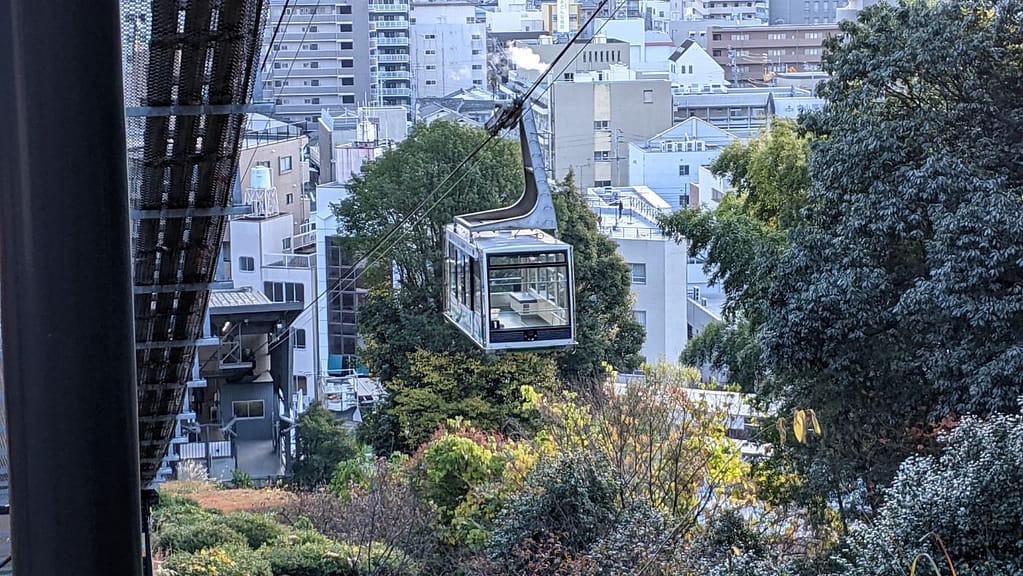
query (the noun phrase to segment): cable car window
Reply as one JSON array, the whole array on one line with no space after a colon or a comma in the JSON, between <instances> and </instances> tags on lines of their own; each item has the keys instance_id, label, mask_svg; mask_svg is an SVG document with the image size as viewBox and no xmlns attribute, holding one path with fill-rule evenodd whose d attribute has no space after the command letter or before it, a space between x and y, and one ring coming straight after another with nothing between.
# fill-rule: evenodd
<instances>
[{"instance_id":1,"label":"cable car window","mask_svg":"<svg viewBox=\"0 0 1023 576\"><path fill-rule=\"evenodd\" d=\"M526 328L564 327L570 325L569 276L566 252L544 253L489 256L488 287L490 298L490 316L496 330L512 330Z\"/></svg>"}]
</instances>

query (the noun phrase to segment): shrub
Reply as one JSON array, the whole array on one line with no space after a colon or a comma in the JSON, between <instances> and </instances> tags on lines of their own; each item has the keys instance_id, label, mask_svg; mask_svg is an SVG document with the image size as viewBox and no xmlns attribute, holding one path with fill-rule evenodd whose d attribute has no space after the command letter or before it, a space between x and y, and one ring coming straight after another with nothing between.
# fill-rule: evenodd
<instances>
[{"instance_id":1,"label":"shrub","mask_svg":"<svg viewBox=\"0 0 1023 576\"><path fill-rule=\"evenodd\" d=\"M276 521L272 516L245 512L237 512L224 517L222 523L243 536L246 540L249 547L255 550L281 536L287 533L287 529Z\"/></svg>"},{"instance_id":2,"label":"shrub","mask_svg":"<svg viewBox=\"0 0 1023 576\"><path fill-rule=\"evenodd\" d=\"M202 550L194 553L182 552L171 554L164 567L178 576L273 576L269 563L259 555L243 546L227 546Z\"/></svg>"},{"instance_id":3,"label":"shrub","mask_svg":"<svg viewBox=\"0 0 1023 576\"><path fill-rule=\"evenodd\" d=\"M370 549L335 542L313 531L307 530L276 538L273 542L261 549L260 554L268 561L274 576L413 576L417 573L415 567L402 552L379 544Z\"/></svg>"},{"instance_id":4,"label":"shrub","mask_svg":"<svg viewBox=\"0 0 1023 576\"><path fill-rule=\"evenodd\" d=\"M188 552L193 553L204 549L208 549L230 545L246 546L246 538L242 535L220 522L201 522L176 525L164 525L156 534L154 549L167 552Z\"/></svg>"},{"instance_id":5,"label":"shrub","mask_svg":"<svg viewBox=\"0 0 1023 576\"><path fill-rule=\"evenodd\" d=\"M847 541L848 547L844 573L850 576L901 576L919 554L930 554L943 570L948 569L938 537L944 543L959 575L1023 574L1023 435L1023 417L1016 415L995 415L986 420L970 417L964 418L956 429L945 437L945 449L939 456L911 457L902 464L892 486L885 494L885 502L871 524L856 523Z\"/></svg>"},{"instance_id":6,"label":"shrub","mask_svg":"<svg viewBox=\"0 0 1023 576\"><path fill-rule=\"evenodd\" d=\"M254 489L256 486L251 476L247 473L241 470L235 469L232 473L232 486L236 489Z\"/></svg>"},{"instance_id":7,"label":"shrub","mask_svg":"<svg viewBox=\"0 0 1023 576\"><path fill-rule=\"evenodd\" d=\"M168 493L161 493L159 502L153 511L154 531L161 532L165 528L199 524L213 522L221 516L220 512L204 508L196 502L188 498Z\"/></svg>"}]
</instances>

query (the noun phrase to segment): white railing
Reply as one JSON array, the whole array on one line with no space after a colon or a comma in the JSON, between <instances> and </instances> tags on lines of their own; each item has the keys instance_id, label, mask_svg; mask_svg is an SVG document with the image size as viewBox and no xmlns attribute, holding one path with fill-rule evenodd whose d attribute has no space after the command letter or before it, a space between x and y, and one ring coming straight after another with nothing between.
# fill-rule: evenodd
<instances>
[{"instance_id":1,"label":"white railing","mask_svg":"<svg viewBox=\"0 0 1023 576\"><path fill-rule=\"evenodd\" d=\"M368 6L370 12L409 12L409 4L406 2L391 2L389 3L370 3Z\"/></svg>"},{"instance_id":2,"label":"white railing","mask_svg":"<svg viewBox=\"0 0 1023 576\"><path fill-rule=\"evenodd\" d=\"M379 54L375 56L379 62L405 63L410 61L409 55L405 54Z\"/></svg>"},{"instance_id":3,"label":"white railing","mask_svg":"<svg viewBox=\"0 0 1023 576\"><path fill-rule=\"evenodd\" d=\"M283 252L288 253L316 244L316 232L314 228L313 230L305 231L297 235L287 238L282 239Z\"/></svg>"},{"instance_id":4,"label":"white railing","mask_svg":"<svg viewBox=\"0 0 1023 576\"><path fill-rule=\"evenodd\" d=\"M406 37L387 37L379 36L375 38L378 45L383 46L407 46L409 43L409 39Z\"/></svg>"},{"instance_id":5,"label":"white railing","mask_svg":"<svg viewBox=\"0 0 1023 576\"><path fill-rule=\"evenodd\" d=\"M659 229L641 226L628 226L608 224L600 224L599 231L604 235L615 239L656 240L666 240L665 236Z\"/></svg>"},{"instance_id":6,"label":"white railing","mask_svg":"<svg viewBox=\"0 0 1023 576\"><path fill-rule=\"evenodd\" d=\"M178 454L181 459L204 459L208 456L206 450L209 446L209 453L212 458L227 458L232 456L231 441L218 441L209 443L201 442L186 443L178 445Z\"/></svg>"},{"instance_id":7,"label":"white railing","mask_svg":"<svg viewBox=\"0 0 1023 576\"><path fill-rule=\"evenodd\" d=\"M409 22L406 20L378 20L370 22L370 30L379 29L409 29Z\"/></svg>"},{"instance_id":8,"label":"white railing","mask_svg":"<svg viewBox=\"0 0 1023 576\"><path fill-rule=\"evenodd\" d=\"M385 96L406 97L410 97L412 92L410 88L385 88L380 90L381 95Z\"/></svg>"}]
</instances>

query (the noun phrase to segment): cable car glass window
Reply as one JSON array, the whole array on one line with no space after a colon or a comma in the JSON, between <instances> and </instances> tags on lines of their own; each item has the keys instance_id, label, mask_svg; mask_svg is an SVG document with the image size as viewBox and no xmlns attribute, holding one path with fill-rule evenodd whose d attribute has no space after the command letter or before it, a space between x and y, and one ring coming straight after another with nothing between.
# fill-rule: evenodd
<instances>
[{"instance_id":1,"label":"cable car glass window","mask_svg":"<svg viewBox=\"0 0 1023 576\"><path fill-rule=\"evenodd\" d=\"M564 252L511 255L493 255L489 257L488 286L490 301L490 317L495 329L515 330L525 328L543 328L568 326L571 321L570 315L568 262Z\"/></svg>"}]
</instances>

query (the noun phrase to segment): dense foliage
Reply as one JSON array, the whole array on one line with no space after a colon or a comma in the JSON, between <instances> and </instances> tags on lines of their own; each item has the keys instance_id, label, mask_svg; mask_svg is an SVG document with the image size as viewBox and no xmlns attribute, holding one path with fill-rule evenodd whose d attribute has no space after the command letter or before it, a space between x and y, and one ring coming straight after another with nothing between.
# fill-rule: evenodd
<instances>
[{"instance_id":1,"label":"dense foliage","mask_svg":"<svg viewBox=\"0 0 1023 576\"><path fill-rule=\"evenodd\" d=\"M296 446L297 456L292 468L294 482L301 486L308 487L321 486L329 482L338 464L354 457L360 453L360 448L353 438L338 422L334 415L319 403L314 403L297 419Z\"/></svg>"}]
</instances>

